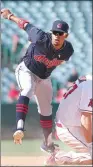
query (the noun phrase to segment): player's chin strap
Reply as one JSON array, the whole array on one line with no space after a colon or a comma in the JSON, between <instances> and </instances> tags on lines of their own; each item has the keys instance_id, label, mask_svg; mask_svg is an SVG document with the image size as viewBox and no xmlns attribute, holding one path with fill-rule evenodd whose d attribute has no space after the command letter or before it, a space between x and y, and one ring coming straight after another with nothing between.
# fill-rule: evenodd
<instances>
[{"instance_id":1,"label":"player's chin strap","mask_svg":"<svg viewBox=\"0 0 93 167\"><path fill-rule=\"evenodd\" d=\"M24 29L24 25L27 23L28 23L30 22L21 18L20 19L17 24L18 24L19 28ZM13 16L12 12L11 14L8 15L8 20L11 20L11 16Z\"/></svg>"}]
</instances>

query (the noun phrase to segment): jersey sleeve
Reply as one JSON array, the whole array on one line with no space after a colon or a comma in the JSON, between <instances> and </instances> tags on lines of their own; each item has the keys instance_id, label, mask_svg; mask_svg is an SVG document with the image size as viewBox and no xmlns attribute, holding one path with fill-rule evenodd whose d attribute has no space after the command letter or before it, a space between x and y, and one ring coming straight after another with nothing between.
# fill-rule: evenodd
<instances>
[{"instance_id":1,"label":"jersey sleeve","mask_svg":"<svg viewBox=\"0 0 93 167\"><path fill-rule=\"evenodd\" d=\"M82 89L80 102L79 107L81 111L82 109L84 113L85 112L89 111L87 112L92 113L93 109L93 104L92 91L92 82L91 81L89 82L85 82L81 83L82 85Z\"/></svg>"},{"instance_id":2,"label":"jersey sleeve","mask_svg":"<svg viewBox=\"0 0 93 167\"><path fill-rule=\"evenodd\" d=\"M35 43L36 41L41 40L44 38L45 34L45 32L40 29L39 29L32 24L28 23L24 30L27 32L28 36L28 40Z\"/></svg>"}]
</instances>

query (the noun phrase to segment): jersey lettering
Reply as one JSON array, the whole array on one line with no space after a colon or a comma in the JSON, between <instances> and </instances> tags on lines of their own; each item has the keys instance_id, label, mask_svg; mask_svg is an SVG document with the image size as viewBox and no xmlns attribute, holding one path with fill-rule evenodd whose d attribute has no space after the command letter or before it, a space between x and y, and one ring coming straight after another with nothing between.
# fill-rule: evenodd
<instances>
[{"instance_id":1,"label":"jersey lettering","mask_svg":"<svg viewBox=\"0 0 93 167\"><path fill-rule=\"evenodd\" d=\"M49 60L49 59L44 56L46 55L42 56L44 55L36 56L38 55L34 56L34 58L35 60L41 62L39 63L43 63L48 67L46 68L51 68L51 67L60 65L64 60L59 60L56 58L52 59L54 60Z\"/></svg>"}]
</instances>

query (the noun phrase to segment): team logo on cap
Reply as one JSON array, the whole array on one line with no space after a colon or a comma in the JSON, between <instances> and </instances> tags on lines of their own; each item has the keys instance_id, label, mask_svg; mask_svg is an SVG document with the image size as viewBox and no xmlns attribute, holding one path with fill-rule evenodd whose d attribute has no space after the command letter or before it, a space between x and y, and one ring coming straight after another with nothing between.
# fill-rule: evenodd
<instances>
[{"instance_id":1,"label":"team logo on cap","mask_svg":"<svg viewBox=\"0 0 93 167\"><path fill-rule=\"evenodd\" d=\"M61 28L62 26L62 24L60 22L58 25L57 23L57 28Z\"/></svg>"}]
</instances>

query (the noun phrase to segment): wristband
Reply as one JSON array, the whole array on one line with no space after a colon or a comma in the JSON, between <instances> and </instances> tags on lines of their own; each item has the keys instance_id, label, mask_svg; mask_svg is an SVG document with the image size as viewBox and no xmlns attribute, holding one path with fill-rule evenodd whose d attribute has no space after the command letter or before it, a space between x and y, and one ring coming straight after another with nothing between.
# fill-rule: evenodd
<instances>
[{"instance_id":1,"label":"wristband","mask_svg":"<svg viewBox=\"0 0 93 167\"><path fill-rule=\"evenodd\" d=\"M12 13L8 15L8 20L12 20L9 18L14 15Z\"/></svg>"},{"instance_id":2,"label":"wristband","mask_svg":"<svg viewBox=\"0 0 93 167\"><path fill-rule=\"evenodd\" d=\"M24 25L25 23L29 23L27 20L21 19L18 21L18 26L22 29L24 29Z\"/></svg>"}]
</instances>

